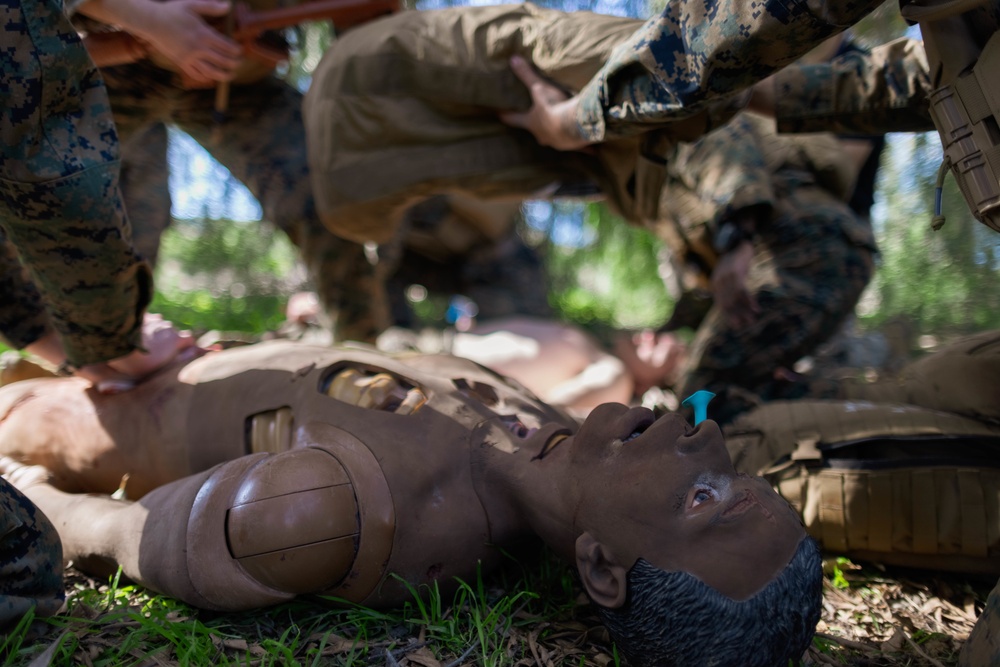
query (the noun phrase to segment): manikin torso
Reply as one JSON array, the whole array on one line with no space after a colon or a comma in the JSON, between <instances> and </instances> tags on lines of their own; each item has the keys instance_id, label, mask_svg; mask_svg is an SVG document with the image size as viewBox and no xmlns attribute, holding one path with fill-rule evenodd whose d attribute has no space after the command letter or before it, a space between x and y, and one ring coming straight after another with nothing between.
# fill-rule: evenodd
<instances>
[{"instance_id":1,"label":"manikin torso","mask_svg":"<svg viewBox=\"0 0 1000 667\"><path fill-rule=\"evenodd\" d=\"M133 500L166 483L248 456L286 462L276 480L269 476L267 464L256 468L225 507L229 551L250 571L268 572L269 560L306 548L302 563L330 571L309 578L329 581L327 593L357 602L392 603L409 598L405 587L383 573L395 572L412 585L474 576L478 560L486 567L500 556L496 548L528 527L503 519L510 512L486 510L479 478L492 457L513 454L529 430L544 438L575 428L572 420L530 399L524 390L469 362L447 357L416 357L405 363L359 349L334 349L275 342L207 356L146 381L130 393L109 397L83 390L75 379L26 381L0 389L0 453L27 463L40 463L52 471L55 485L69 492L111 493L124 483L127 497ZM296 526L290 538L279 527L293 512L312 512L307 536ZM307 547L289 544L288 539L306 543ZM18 445L32 442L29 452Z\"/></svg>"}]
</instances>

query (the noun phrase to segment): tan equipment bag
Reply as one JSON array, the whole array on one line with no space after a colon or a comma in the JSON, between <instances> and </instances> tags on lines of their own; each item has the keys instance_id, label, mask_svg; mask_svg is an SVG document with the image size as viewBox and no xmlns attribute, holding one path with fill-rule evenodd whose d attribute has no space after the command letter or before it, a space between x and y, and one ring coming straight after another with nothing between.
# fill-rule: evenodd
<instances>
[{"instance_id":1,"label":"tan equipment bag","mask_svg":"<svg viewBox=\"0 0 1000 667\"><path fill-rule=\"evenodd\" d=\"M881 394L883 403L867 400L774 402L744 414L726 429L728 446L737 470L765 476L800 513L810 534L828 550L860 559L901 566L1000 575L1000 388L1000 332L988 332L970 338L911 365Z\"/></svg>"}]
</instances>

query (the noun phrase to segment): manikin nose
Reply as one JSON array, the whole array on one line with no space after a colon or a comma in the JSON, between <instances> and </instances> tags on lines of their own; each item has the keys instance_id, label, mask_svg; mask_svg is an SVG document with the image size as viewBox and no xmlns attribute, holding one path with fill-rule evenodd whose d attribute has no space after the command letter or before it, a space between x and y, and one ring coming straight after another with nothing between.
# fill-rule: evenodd
<instances>
[{"instance_id":1,"label":"manikin nose","mask_svg":"<svg viewBox=\"0 0 1000 667\"><path fill-rule=\"evenodd\" d=\"M699 424L679 438L677 444L677 451L686 455L690 455L698 453L704 450L708 445L710 438L704 436L701 432L703 428L702 424Z\"/></svg>"}]
</instances>

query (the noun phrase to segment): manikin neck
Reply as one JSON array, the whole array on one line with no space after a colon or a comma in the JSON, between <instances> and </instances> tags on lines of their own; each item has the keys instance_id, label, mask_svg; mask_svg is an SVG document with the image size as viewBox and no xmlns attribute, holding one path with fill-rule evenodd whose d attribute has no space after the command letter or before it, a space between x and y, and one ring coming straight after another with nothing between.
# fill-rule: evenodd
<instances>
[{"instance_id":1,"label":"manikin neck","mask_svg":"<svg viewBox=\"0 0 1000 667\"><path fill-rule=\"evenodd\" d=\"M565 479L568 470L566 460L572 441L571 436L551 447L540 456L541 444L531 447L523 446L516 452L510 453L489 447L477 448L482 456L479 478L480 495L489 518L494 541L506 534L510 535L529 532L536 534L559 556L569 561L573 559L575 541L581 532L574 525L573 517L576 501Z\"/></svg>"}]
</instances>

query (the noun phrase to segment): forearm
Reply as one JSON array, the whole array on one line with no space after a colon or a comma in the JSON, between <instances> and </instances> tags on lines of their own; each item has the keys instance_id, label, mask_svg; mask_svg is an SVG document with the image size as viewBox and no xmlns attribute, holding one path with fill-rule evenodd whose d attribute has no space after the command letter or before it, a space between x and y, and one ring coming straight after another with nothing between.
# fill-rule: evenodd
<instances>
[{"instance_id":1,"label":"forearm","mask_svg":"<svg viewBox=\"0 0 1000 667\"><path fill-rule=\"evenodd\" d=\"M71 5L74 10L84 15L107 24L116 26L138 37L145 38L151 35L156 28L158 17L158 3L147 0L82 0Z\"/></svg>"},{"instance_id":2,"label":"forearm","mask_svg":"<svg viewBox=\"0 0 1000 667\"><path fill-rule=\"evenodd\" d=\"M902 131L924 131L934 129L930 116L928 98L931 88L928 64L922 43L918 40L900 39L873 49L870 54L850 54L827 63L787 68L774 76L773 94L775 115L779 132L809 132L826 131L873 134Z\"/></svg>"},{"instance_id":3,"label":"forearm","mask_svg":"<svg viewBox=\"0 0 1000 667\"><path fill-rule=\"evenodd\" d=\"M791 62L828 37L855 23L882 1L810 3L754 2L747 0L724 0L720 3L698 0L687 2L669 1L662 13L646 22L632 37L617 47L607 63L579 94L577 118L583 137L592 142L630 135L687 117L711 102L744 89Z\"/></svg>"},{"instance_id":4,"label":"forearm","mask_svg":"<svg viewBox=\"0 0 1000 667\"><path fill-rule=\"evenodd\" d=\"M66 562L93 557L100 557L122 565L126 574L131 577L137 574L134 559L128 555L137 552L147 512L138 504L113 499L108 496L66 493L46 484L27 487L24 493L53 522L62 543L63 557Z\"/></svg>"}]
</instances>

